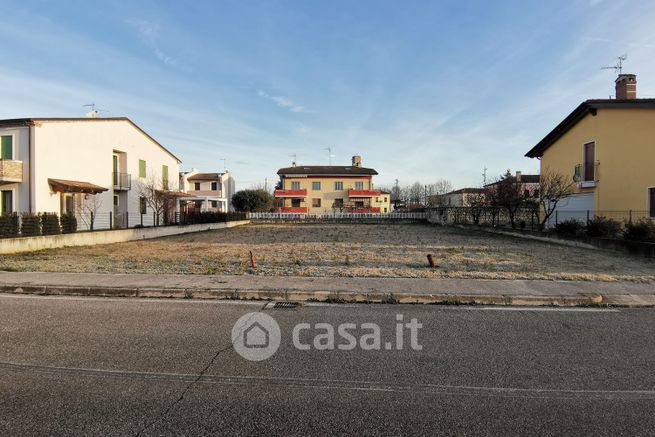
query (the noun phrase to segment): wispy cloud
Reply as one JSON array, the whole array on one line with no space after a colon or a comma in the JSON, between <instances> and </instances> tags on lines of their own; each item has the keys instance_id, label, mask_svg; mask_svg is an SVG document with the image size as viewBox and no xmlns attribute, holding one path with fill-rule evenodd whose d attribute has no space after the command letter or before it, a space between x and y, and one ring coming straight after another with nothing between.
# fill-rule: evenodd
<instances>
[{"instance_id":1,"label":"wispy cloud","mask_svg":"<svg viewBox=\"0 0 655 437\"><path fill-rule=\"evenodd\" d=\"M270 95L266 92L262 90L258 90L258 96L270 100L280 107L288 110L295 113L308 112L306 108L302 106L297 104L291 100L285 97L281 96Z\"/></svg>"},{"instance_id":2,"label":"wispy cloud","mask_svg":"<svg viewBox=\"0 0 655 437\"><path fill-rule=\"evenodd\" d=\"M173 66L177 64L176 60L161 49L159 45L160 27L159 25L146 20L138 19L130 19L126 22L134 27L135 27L142 42L149 48L150 48L158 59L165 64Z\"/></svg>"}]
</instances>

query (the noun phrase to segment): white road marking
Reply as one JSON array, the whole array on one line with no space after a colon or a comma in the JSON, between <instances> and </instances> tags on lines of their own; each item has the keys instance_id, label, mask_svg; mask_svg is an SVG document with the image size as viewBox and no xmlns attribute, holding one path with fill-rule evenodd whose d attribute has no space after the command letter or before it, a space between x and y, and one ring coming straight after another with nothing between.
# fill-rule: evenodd
<instances>
[{"instance_id":1,"label":"white road marking","mask_svg":"<svg viewBox=\"0 0 655 437\"><path fill-rule=\"evenodd\" d=\"M0 294L0 298L29 299L64 300L83 301L106 302L143 302L166 303L214 304L249 305L261 306L269 300L249 300L215 299L209 299L195 298L191 299L173 298L164 298L120 297L104 297L82 296L31 295L13 294Z\"/></svg>"},{"instance_id":2,"label":"white road marking","mask_svg":"<svg viewBox=\"0 0 655 437\"><path fill-rule=\"evenodd\" d=\"M620 312L620 310L615 308L597 308L575 307L518 307L514 306L500 307L469 307L468 309L472 310L493 311L526 311L549 312Z\"/></svg>"}]
</instances>

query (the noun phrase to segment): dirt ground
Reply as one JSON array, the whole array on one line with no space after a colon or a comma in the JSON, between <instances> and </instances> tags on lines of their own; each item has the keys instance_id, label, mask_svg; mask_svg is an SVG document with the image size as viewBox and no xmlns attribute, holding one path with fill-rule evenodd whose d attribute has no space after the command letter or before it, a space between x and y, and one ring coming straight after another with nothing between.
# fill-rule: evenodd
<instances>
[{"instance_id":1,"label":"dirt ground","mask_svg":"<svg viewBox=\"0 0 655 437\"><path fill-rule=\"evenodd\" d=\"M574 248L474 231L417 224L413 225L295 225L254 225L150 240L104 245L58 249L0 257L0 270L141 273L294 275L309 276L412 277L459 278L592 280L613 281L618 280L655 281L655 261L608 251ZM427 253L433 255L439 267L433 269L427 268ZM257 269L250 268L250 250L257 259Z\"/></svg>"}]
</instances>

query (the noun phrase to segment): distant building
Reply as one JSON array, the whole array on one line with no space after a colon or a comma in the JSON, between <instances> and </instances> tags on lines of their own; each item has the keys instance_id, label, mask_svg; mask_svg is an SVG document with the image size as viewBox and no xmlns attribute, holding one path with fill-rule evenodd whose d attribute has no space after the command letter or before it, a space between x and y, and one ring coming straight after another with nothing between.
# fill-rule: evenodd
<instances>
[{"instance_id":1,"label":"distant building","mask_svg":"<svg viewBox=\"0 0 655 437\"><path fill-rule=\"evenodd\" d=\"M306 213L346 212L383 212L384 207L390 210L390 195L374 189L372 178L379 173L374 169L362 167L360 156L353 156L351 166L308 166L296 165L279 169L280 185L275 191L274 195L278 202L278 211L283 212Z\"/></svg>"},{"instance_id":2,"label":"distant building","mask_svg":"<svg viewBox=\"0 0 655 437\"><path fill-rule=\"evenodd\" d=\"M441 195L430 196L429 203L432 207L433 206L469 207L482 201L484 201L485 192L485 188L463 188Z\"/></svg>"},{"instance_id":3,"label":"distant building","mask_svg":"<svg viewBox=\"0 0 655 437\"><path fill-rule=\"evenodd\" d=\"M540 175L536 174L523 174L519 171L516 171L514 178L515 178L517 183L520 184L520 188L525 198L532 197L538 197L540 184ZM492 183L485 185L485 190L494 190L501 181L497 181Z\"/></svg>"},{"instance_id":4,"label":"distant building","mask_svg":"<svg viewBox=\"0 0 655 437\"><path fill-rule=\"evenodd\" d=\"M234 211L230 201L235 191L235 181L230 172L216 173L200 173L198 170L194 169L188 172L180 172L180 190L189 195L180 199L181 208L187 212L192 210L201 211L212 211L223 212Z\"/></svg>"}]
</instances>

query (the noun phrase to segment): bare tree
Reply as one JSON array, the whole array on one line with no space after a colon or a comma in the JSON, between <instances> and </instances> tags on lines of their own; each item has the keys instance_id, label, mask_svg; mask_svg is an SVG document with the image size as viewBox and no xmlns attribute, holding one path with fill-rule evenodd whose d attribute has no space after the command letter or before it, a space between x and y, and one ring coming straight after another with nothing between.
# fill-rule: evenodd
<instances>
[{"instance_id":1,"label":"bare tree","mask_svg":"<svg viewBox=\"0 0 655 437\"><path fill-rule=\"evenodd\" d=\"M426 197L425 201L426 205L432 207L436 206L440 206L444 204L444 195L454 190L452 184L449 180L441 179L433 183L426 186Z\"/></svg>"},{"instance_id":2,"label":"bare tree","mask_svg":"<svg viewBox=\"0 0 655 437\"><path fill-rule=\"evenodd\" d=\"M160 220L167 221L170 209L174 208L176 196L174 191L170 189L165 189L163 180L151 174L146 179L137 181L137 191L140 197L145 199L146 204L150 207L154 215L154 226L160 226ZM170 182L166 185L171 185ZM167 188L174 188L170 186Z\"/></svg>"},{"instance_id":3,"label":"bare tree","mask_svg":"<svg viewBox=\"0 0 655 437\"><path fill-rule=\"evenodd\" d=\"M421 204L421 200L423 196L424 190L423 186L420 182L416 182L409 188L408 192L409 198L409 203L419 205Z\"/></svg>"},{"instance_id":4,"label":"bare tree","mask_svg":"<svg viewBox=\"0 0 655 437\"><path fill-rule=\"evenodd\" d=\"M545 169L541 174L540 179L540 184L538 196L535 196L539 209L543 212L543 216L541 216L539 224L540 229L543 230L550 217L555 213L558 203L564 198L574 193L576 188L576 184L573 179L559 173L554 172L549 169Z\"/></svg>"},{"instance_id":5,"label":"bare tree","mask_svg":"<svg viewBox=\"0 0 655 437\"><path fill-rule=\"evenodd\" d=\"M102 207L102 198L96 194L85 194L81 196L75 196L76 202L76 208L79 212L80 219L84 224L88 230L93 230L95 221L97 216L97 211Z\"/></svg>"},{"instance_id":6,"label":"bare tree","mask_svg":"<svg viewBox=\"0 0 655 437\"><path fill-rule=\"evenodd\" d=\"M489 190L492 201L498 206L507 210L510 222L512 228L515 228L515 222L516 214L521 207L525 205L525 194L521 183L511 173L509 169L507 172L493 183Z\"/></svg>"}]
</instances>

